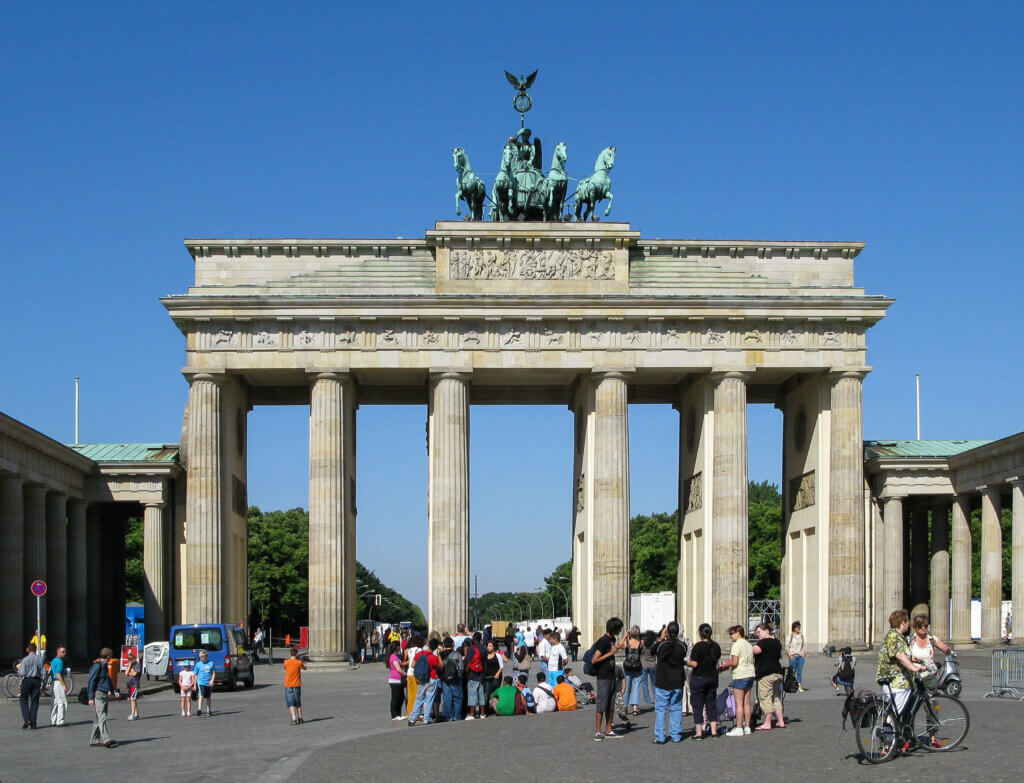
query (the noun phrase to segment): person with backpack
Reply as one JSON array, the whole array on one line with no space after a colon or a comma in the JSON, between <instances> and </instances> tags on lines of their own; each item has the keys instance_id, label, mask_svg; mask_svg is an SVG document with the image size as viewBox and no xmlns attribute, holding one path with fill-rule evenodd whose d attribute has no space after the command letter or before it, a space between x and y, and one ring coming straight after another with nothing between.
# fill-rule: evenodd
<instances>
[{"instance_id":1,"label":"person with backpack","mask_svg":"<svg viewBox=\"0 0 1024 783\"><path fill-rule=\"evenodd\" d=\"M643 667L643 643L639 626L633 625L630 629L626 640L625 655L622 666L626 677L625 688L626 707L632 707L632 714L638 717L641 692L643 693L644 702L648 705L652 704L647 686L647 681Z\"/></svg>"},{"instance_id":2,"label":"person with backpack","mask_svg":"<svg viewBox=\"0 0 1024 783\"><path fill-rule=\"evenodd\" d=\"M793 668L798 686L798 692L806 692L802 685L802 673L805 662L805 639L802 633L802 627L800 621L794 621L791 626L791 633L787 640L786 649L789 660L789 665Z\"/></svg>"},{"instance_id":3,"label":"person with backpack","mask_svg":"<svg viewBox=\"0 0 1024 783\"><path fill-rule=\"evenodd\" d=\"M108 735L107 724L108 698L115 698L113 686L110 679L108 664L114 652L109 648L103 648L98 659L94 661L89 670L88 689L88 704L95 707L95 718L90 738L90 746L97 746L114 747L117 743Z\"/></svg>"},{"instance_id":4,"label":"person with backpack","mask_svg":"<svg viewBox=\"0 0 1024 783\"><path fill-rule=\"evenodd\" d=\"M848 695L854 692L854 687L856 656L852 655L852 647L843 647L840 651L840 658L835 662L836 672L828 679L835 690L835 695Z\"/></svg>"},{"instance_id":5,"label":"person with backpack","mask_svg":"<svg viewBox=\"0 0 1024 783\"><path fill-rule=\"evenodd\" d=\"M606 738L618 738L623 736L614 732L612 724L615 706L616 690L616 676L615 653L625 647L625 640L617 638L624 626L623 621L616 616L606 620L606 631L584 655L584 673L595 677L597 682L596 705L596 726L594 741L600 741ZM602 735L602 719L604 720L605 731Z\"/></svg>"},{"instance_id":6,"label":"person with backpack","mask_svg":"<svg viewBox=\"0 0 1024 783\"><path fill-rule=\"evenodd\" d=\"M525 645L520 645L513 656L513 673L514 679L518 680L519 674L525 674L528 678L532 667L532 659Z\"/></svg>"},{"instance_id":7,"label":"person with backpack","mask_svg":"<svg viewBox=\"0 0 1024 783\"><path fill-rule=\"evenodd\" d=\"M665 719L667 711L669 722L669 734L673 742L682 742L682 702L685 679L685 665L688 651L686 644L679 639L679 624L672 620L662 631L658 641L652 650L658 661L655 678L655 709L654 744L663 744L667 742L665 731Z\"/></svg>"},{"instance_id":8,"label":"person with backpack","mask_svg":"<svg viewBox=\"0 0 1024 783\"><path fill-rule=\"evenodd\" d=\"M425 725L432 722L432 711L440 666L440 662L435 653L439 641L435 638L430 638L427 650L420 650L413 661L413 671L417 686L417 691L413 709L409 714L408 721L408 726L413 728L421 714Z\"/></svg>"},{"instance_id":9,"label":"person with backpack","mask_svg":"<svg viewBox=\"0 0 1024 783\"><path fill-rule=\"evenodd\" d=\"M718 722L717 693L719 682L718 668L721 657L721 648L712 638L712 627L706 622L698 627L699 640L691 649L686 665L691 669L690 686L690 697L695 729L694 740L702 740L706 724L711 737L718 737Z\"/></svg>"},{"instance_id":10,"label":"person with backpack","mask_svg":"<svg viewBox=\"0 0 1024 783\"><path fill-rule=\"evenodd\" d=\"M461 654L454 649L454 641L449 637L444 640L441 656L441 682L442 706L444 714L449 722L456 721L462 719L464 663Z\"/></svg>"},{"instance_id":11,"label":"person with backpack","mask_svg":"<svg viewBox=\"0 0 1024 783\"><path fill-rule=\"evenodd\" d=\"M777 728L785 728L785 721L780 693L782 682L781 656L782 650L780 642L772 636L770 624L760 623L756 627L757 638L752 648L755 658L755 671L758 703L763 714L763 723L754 730L767 731L772 729L772 716L774 712Z\"/></svg>"},{"instance_id":12,"label":"person with backpack","mask_svg":"<svg viewBox=\"0 0 1024 783\"><path fill-rule=\"evenodd\" d=\"M572 661L576 662L578 659L580 644L580 629L574 625L567 635L567 639L568 647Z\"/></svg>"},{"instance_id":13,"label":"person with backpack","mask_svg":"<svg viewBox=\"0 0 1024 783\"><path fill-rule=\"evenodd\" d=\"M528 677L524 674L520 674L516 682L516 686L522 699L526 714L535 714L537 711L536 701L531 690L528 685Z\"/></svg>"},{"instance_id":14,"label":"person with backpack","mask_svg":"<svg viewBox=\"0 0 1024 783\"><path fill-rule=\"evenodd\" d=\"M484 686L484 661L486 654L480 643L481 637L480 632L475 632L469 645L466 649L465 662L466 694L466 703L468 710L465 720L472 720L477 717L484 718L485 695Z\"/></svg>"}]
</instances>

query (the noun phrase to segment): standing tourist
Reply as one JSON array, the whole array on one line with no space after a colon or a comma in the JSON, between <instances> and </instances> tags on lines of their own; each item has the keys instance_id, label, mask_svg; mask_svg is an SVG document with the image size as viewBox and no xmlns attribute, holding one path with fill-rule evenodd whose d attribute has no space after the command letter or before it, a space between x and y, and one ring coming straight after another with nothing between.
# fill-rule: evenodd
<instances>
[{"instance_id":1,"label":"standing tourist","mask_svg":"<svg viewBox=\"0 0 1024 783\"><path fill-rule=\"evenodd\" d=\"M67 695L68 689L65 677L66 667L65 663L66 653L66 648L62 645L57 647L56 657L51 660L52 689L53 695L50 719L50 725L57 727L67 727L65 716L67 705Z\"/></svg>"},{"instance_id":2,"label":"standing tourist","mask_svg":"<svg viewBox=\"0 0 1024 783\"><path fill-rule=\"evenodd\" d=\"M655 694L655 722L653 744L663 744L667 742L665 734L665 719L667 711L669 720L669 734L673 742L682 742L682 703L687 647L679 638L679 624L672 620L662 631L653 651L657 660L654 690Z\"/></svg>"},{"instance_id":3,"label":"standing tourist","mask_svg":"<svg viewBox=\"0 0 1024 783\"><path fill-rule=\"evenodd\" d=\"M641 648L641 663L643 668L644 678L645 682L643 686L645 701L649 706L653 703L648 693L648 688L653 692L656 674L657 660L652 651L659 638L659 634L651 630L647 630L642 636L643 644Z\"/></svg>"},{"instance_id":4,"label":"standing tourist","mask_svg":"<svg viewBox=\"0 0 1024 783\"><path fill-rule=\"evenodd\" d=\"M38 653L35 642L30 642L25 649L26 654L20 662L17 671L22 678L19 697L23 723L22 729L36 729L39 699L42 687L42 680L44 672L44 663L42 655Z\"/></svg>"},{"instance_id":5,"label":"standing tourist","mask_svg":"<svg viewBox=\"0 0 1024 783\"><path fill-rule=\"evenodd\" d=\"M364 663L368 650L369 640L364 628L359 628L357 632L357 647L360 652L360 663Z\"/></svg>"},{"instance_id":6,"label":"standing tourist","mask_svg":"<svg viewBox=\"0 0 1024 783\"><path fill-rule=\"evenodd\" d=\"M372 654L375 660L381 653L381 633L379 628L375 627L371 635L371 640Z\"/></svg>"},{"instance_id":7,"label":"standing tourist","mask_svg":"<svg viewBox=\"0 0 1024 783\"><path fill-rule=\"evenodd\" d=\"M580 644L580 629L574 625L567 635L567 640L572 661L575 662L578 660L578 655Z\"/></svg>"},{"instance_id":8,"label":"standing tourist","mask_svg":"<svg viewBox=\"0 0 1024 783\"><path fill-rule=\"evenodd\" d=\"M511 657L514 651L515 635L513 625L507 624L504 638L507 657Z\"/></svg>"},{"instance_id":9,"label":"standing tourist","mask_svg":"<svg viewBox=\"0 0 1024 783\"><path fill-rule=\"evenodd\" d=\"M139 690L141 683L141 668L134 652L129 652L129 659L126 677L127 696L130 708L130 713L127 719L130 721L134 721L140 718L137 705Z\"/></svg>"},{"instance_id":10,"label":"standing tourist","mask_svg":"<svg viewBox=\"0 0 1024 783\"><path fill-rule=\"evenodd\" d=\"M484 661L486 654L480 644L481 634L475 631L468 647L464 646L465 651L466 704L468 708L466 720L472 720L476 717L483 718L486 701L484 695Z\"/></svg>"},{"instance_id":11,"label":"standing tourist","mask_svg":"<svg viewBox=\"0 0 1024 783\"><path fill-rule=\"evenodd\" d=\"M257 627L253 634L253 641L254 659L257 663L260 660L259 655L264 652L264 636L262 627Z\"/></svg>"},{"instance_id":12,"label":"standing tourist","mask_svg":"<svg viewBox=\"0 0 1024 783\"><path fill-rule=\"evenodd\" d=\"M556 631L551 634L551 645L548 651L548 681L553 687L557 683L558 677L564 674L564 666L568 658L568 653L564 646L561 642L560 633Z\"/></svg>"},{"instance_id":13,"label":"standing tourist","mask_svg":"<svg viewBox=\"0 0 1024 783\"><path fill-rule=\"evenodd\" d=\"M612 725L615 703L615 653L626 645L624 641L616 639L623 629L623 621L616 616L606 620L606 633L593 643L591 665L597 682L596 695L596 726L594 741L600 741L605 738L617 738L621 736L615 733ZM602 717L605 723L605 733L601 733Z\"/></svg>"},{"instance_id":14,"label":"standing tourist","mask_svg":"<svg viewBox=\"0 0 1024 783\"><path fill-rule=\"evenodd\" d=\"M441 656L441 680L442 706L444 714L449 722L460 720L462 716L463 696L464 661L460 652L455 650L453 640L449 637L444 640Z\"/></svg>"},{"instance_id":15,"label":"standing tourist","mask_svg":"<svg viewBox=\"0 0 1024 783\"><path fill-rule=\"evenodd\" d=\"M386 653L386 664L388 668L388 680L390 692L390 718L396 721L402 719L402 704L404 699L406 674L403 666L400 645L397 641L390 641Z\"/></svg>"},{"instance_id":16,"label":"standing tourist","mask_svg":"<svg viewBox=\"0 0 1024 783\"><path fill-rule=\"evenodd\" d=\"M550 637L550 630L541 628L536 647L536 657L539 662L540 671L547 676L549 652L551 648Z\"/></svg>"},{"instance_id":17,"label":"standing tourist","mask_svg":"<svg viewBox=\"0 0 1024 783\"><path fill-rule=\"evenodd\" d=\"M497 648L498 642L493 638L487 642L483 673L484 677L483 681L485 694L484 701L484 708L481 712L481 718L485 715L486 707L490 702L493 692L501 685L503 672L503 660Z\"/></svg>"},{"instance_id":18,"label":"standing tourist","mask_svg":"<svg viewBox=\"0 0 1024 783\"><path fill-rule=\"evenodd\" d=\"M95 718L90 738L90 746L98 746L113 747L117 744L110 736L106 727L108 706L108 699L113 696L113 687L110 679L108 663L113 655L111 648L103 648L98 659L90 667L87 691L89 705L95 707Z\"/></svg>"},{"instance_id":19,"label":"standing tourist","mask_svg":"<svg viewBox=\"0 0 1024 783\"><path fill-rule=\"evenodd\" d=\"M734 625L727 630L732 642L730 653L730 660L723 662L720 666L721 670L733 669L731 686L734 694L736 717L736 726L728 732L727 736L736 737L750 734L751 705L750 693L754 680L755 672L752 646L746 638L745 630L741 625Z\"/></svg>"},{"instance_id":20,"label":"standing tourist","mask_svg":"<svg viewBox=\"0 0 1024 783\"><path fill-rule=\"evenodd\" d=\"M206 705L206 713L208 717L212 716L212 690L214 683L214 663L208 660L208 654L207 650L200 650L199 655L199 660L195 665L195 672L199 695L197 710L197 717L202 717L204 701Z\"/></svg>"},{"instance_id":21,"label":"standing tourist","mask_svg":"<svg viewBox=\"0 0 1024 783\"><path fill-rule=\"evenodd\" d=\"M787 640L786 651L789 658L789 664L793 667L797 682L799 692L806 692L802 685L802 673L805 662L805 639L802 633L802 627L800 621L794 621L791 626L791 632Z\"/></svg>"},{"instance_id":22,"label":"standing tourist","mask_svg":"<svg viewBox=\"0 0 1024 783\"><path fill-rule=\"evenodd\" d=\"M939 668L935 662L934 651L935 646L948 655L952 649L942 640L930 632L929 616L925 614L918 614L914 616L912 624L914 632L910 645L910 656L913 661L925 667L925 685L933 689Z\"/></svg>"},{"instance_id":23,"label":"standing tourist","mask_svg":"<svg viewBox=\"0 0 1024 783\"><path fill-rule=\"evenodd\" d=\"M428 649L419 651L413 660L413 673L417 683L417 692L413 708L408 717L408 726L413 727L421 716L425 724L430 724L432 720L432 710L440 666L440 662L435 653L439 641L435 638L431 638L428 644Z\"/></svg>"},{"instance_id":24,"label":"standing tourist","mask_svg":"<svg viewBox=\"0 0 1024 783\"><path fill-rule=\"evenodd\" d=\"M292 726L303 723L301 696L301 671L306 668L305 664L298 656L298 649L293 646L290 650L290 658L282 662L285 670L284 684L286 704L289 710Z\"/></svg>"},{"instance_id":25,"label":"standing tourist","mask_svg":"<svg viewBox=\"0 0 1024 783\"><path fill-rule=\"evenodd\" d=\"M758 702L764 716L763 724L755 730L764 731L772 729L772 716L774 712L777 727L782 729L786 726L780 694L782 681L781 650L781 643L771 635L771 626L766 623L759 623L755 630L757 638L752 648L755 658L755 670Z\"/></svg>"},{"instance_id":26,"label":"standing tourist","mask_svg":"<svg viewBox=\"0 0 1024 783\"><path fill-rule=\"evenodd\" d=\"M526 640L526 645L529 653L534 659L536 656L536 632L528 625L525 636Z\"/></svg>"},{"instance_id":27,"label":"standing tourist","mask_svg":"<svg viewBox=\"0 0 1024 783\"><path fill-rule=\"evenodd\" d=\"M625 685L626 707L632 707L632 714L638 717L640 700L642 690L645 703L649 705L651 701L642 662L643 644L639 626L633 624L625 641L625 653L622 665L626 678Z\"/></svg>"},{"instance_id":28,"label":"standing tourist","mask_svg":"<svg viewBox=\"0 0 1024 783\"><path fill-rule=\"evenodd\" d=\"M891 678L889 689L898 712L902 712L911 692L911 685L906 673L924 671L926 667L913 661L910 656L910 651L906 637L910 624L906 610L900 609L892 612L889 617L890 630L886 634L879 649L878 660L877 679Z\"/></svg>"},{"instance_id":29,"label":"standing tourist","mask_svg":"<svg viewBox=\"0 0 1024 783\"><path fill-rule=\"evenodd\" d=\"M34 634L29 642L36 647L35 648L45 663L46 648L47 646L47 638L45 634L37 635L39 634Z\"/></svg>"},{"instance_id":30,"label":"standing tourist","mask_svg":"<svg viewBox=\"0 0 1024 783\"><path fill-rule=\"evenodd\" d=\"M406 714L411 716L417 695L418 686L413 669L415 658L422 648L422 638L418 634L414 634L408 639L408 643L404 650L405 654L403 665L406 672Z\"/></svg>"},{"instance_id":31,"label":"standing tourist","mask_svg":"<svg viewBox=\"0 0 1024 783\"><path fill-rule=\"evenodd\" d=\"M721 655L721 647L712 638L712 627L706 622L698 627L699 640L692 648L687 665L692 670L690 682L691 701L695 730L695 741L703 738L705 723L709 724L710 736L718 737L718 726L717 693L719 682L718 668Z\"/></svg>"},{"instance_id":32,"label":"standing tourist","mask_svg":"<svg viewBox=\"0 0 1024 783\"><path fill-rule=\"evenodd\" d=\"M191 716L191 703L192 697L196 688L196 679L194 671L191 670L189 662L185 661L181 670L178 676L178 684L181 697L180 701L181 717Z\"/></svg>"}]
</instances>

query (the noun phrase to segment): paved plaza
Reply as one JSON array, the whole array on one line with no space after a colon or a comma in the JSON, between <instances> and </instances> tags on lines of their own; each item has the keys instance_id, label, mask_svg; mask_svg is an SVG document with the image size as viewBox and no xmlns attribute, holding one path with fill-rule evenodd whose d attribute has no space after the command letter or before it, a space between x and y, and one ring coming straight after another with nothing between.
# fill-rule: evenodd
<instances>
[{"instance_id":1,"label":"paved plaza","mask_svg":"<svg viewBox=\"0 0 1024 783\"><path fill-rule=\"evenodd\" d=\"M965 694L973 726L963 748L944 754L917 753L876 768L857 760L853 730L840 728L841 701L824 681L830 662L816 655L804 671L811 692L787 698L790 727L775 733L662 746L651 745L653 714L644 711L622 739L593 743L593 709L523 718L499 718L410 729L387 719L387 689L382 665L366 665L358 671L313 672L304 676L305 726L289 727L277 669L258 668L256 689L216 693L214 718L180 718L173 691L156 692L139 703L143 721L127 722L127 704L112 704L109 728L120 745L112 750L87 747L92 710L74 703L69 710L70 729L21 732L17 701L4 704L0 713L0 780L4 783L38 780L109 781L132 769L149 782L176 779L232 781L359 781L523 780L523 768L543 778L574 781L622 779L675 780L700 770L704 780L863 780L1019 781L1024 743L1024 704L1007 699L981 699L988 688L987 653L965 653ZM867 654L871 663L859 668L862 687L875 657Z\"/></svg>"}]
</instances>

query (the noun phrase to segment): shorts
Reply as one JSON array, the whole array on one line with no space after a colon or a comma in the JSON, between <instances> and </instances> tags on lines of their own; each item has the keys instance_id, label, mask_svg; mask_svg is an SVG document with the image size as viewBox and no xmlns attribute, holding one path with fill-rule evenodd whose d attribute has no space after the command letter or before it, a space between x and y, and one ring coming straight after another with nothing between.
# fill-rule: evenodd
<instances>
[{"instance_id":1,"label":"shorts","mask_svg":"<svg viewBox=\"0 0 1024 783\"><path fill-rule=\"evenodd\" d=\"M285 694L286 706L290 708L301 708L301 686L297 687L285 687Z\"/></svg>"},{"instance_id":2,"label":"shorts","mask_svg":"<svg viewBox=\"0 0 1024 783\"><path fill-rule=\"evenodd\" d=\"M779 693L781 689L782 675L778 674L769 674L757 680L757 692L758 702L763 713L767 715L768 713L782 710L783 706Z\"/></svg>"},{"instance_id":3,"label":"shorts","mask_svg":"<svg viewBox=\"0 0 1024 783\"><path fill-rule=\"evenodd\" d=\"M130 684L127 689L127 700L137 700L138 696L138 685L134 684Z\"/></svg>"},{"instance_id":4,"label":"shorts","mask_svg":"<svg viewBox=\"0 0 1024 783\"><path fill-rule=\"evenodd\" d=\"M599 713L611 713L614 711L616 691L614 678L602 678L597 680L596 699L596 711Z\"/></svg>"},{"instance_id":5,"label":"shorts","mask_svg":"<svg viewBox=\"0 0 1024 783\"><path fill-rule=\"evenodd\" d=\"M734 689L746 691L751 689L755 678L751 677L746 678L734 679L732 681L730 687Z\"/></svg>"},{"instance_id":6,"label":"shorts","mask_svg":"<svg viewBox=\"0 0 1024 783\"><path fill-rule=\"evenodd\" d=\"M198 685L199 696L206 698L209 698L211 695L212 685Z\"/></svg>"},{"instance_id":7,"label":"shorts","mask_svg":"<svg viewBox=\"0 0 1024 783\"><path fill-rule=\"evenodd\" d=\"M481 681L469 679L466 683L467 689L467 706L485 706L485 699L483 683Z\"/></svg>"}]
</instances>

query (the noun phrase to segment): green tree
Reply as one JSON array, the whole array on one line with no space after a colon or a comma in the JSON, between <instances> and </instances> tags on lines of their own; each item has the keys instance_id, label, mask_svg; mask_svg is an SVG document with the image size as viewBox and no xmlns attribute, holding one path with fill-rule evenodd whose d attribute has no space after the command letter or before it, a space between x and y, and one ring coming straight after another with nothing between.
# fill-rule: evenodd
<instances>
[{"instance_id":1,"label":"green tree","mask_svg":"<svg viewBox=\"0 0 1024 783\"><path fill-rule=\"evenodd\" d=\"M679 553L679 528L678 511L671 513L655 513L649 516L639 515L632 518L630 524L631 592L648 592L675 591L677 586Z\"/></svg>"},{"instance_id":2,"label":"green tree","mask_svg":"<svg viewBox=\"0 0 1024 783\"><path fill-rule=\"evenodd\" d=\"M780 598L780 571L782 552L782 497L776 485L764 481L759 483L750 482L748 492L748 515L749 589L755 598Z\"/></svg>"},{"instance_id":3,"label":"green tree","mask_svg":"<svg viewBox=\"0 0 1024 783\"><path fill-rule=\"evenodd\" d=\"M125 566L125 602L143 602L143 552L144 544L143 519L136 517L128 518L126 527L125 550L126 561Z\"/></svg>"}]
</instances>

